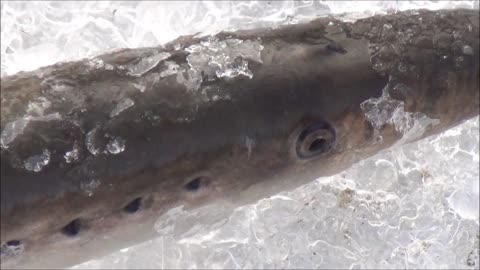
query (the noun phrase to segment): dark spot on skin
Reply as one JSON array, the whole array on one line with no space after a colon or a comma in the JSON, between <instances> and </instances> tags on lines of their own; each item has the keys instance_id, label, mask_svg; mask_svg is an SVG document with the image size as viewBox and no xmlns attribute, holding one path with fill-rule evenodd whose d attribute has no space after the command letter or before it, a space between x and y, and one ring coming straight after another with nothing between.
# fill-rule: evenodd
<instances>
[{"instance_id":1,"label":"dark spot on skin","mask_svg":"<svg viewBox=\"0 0 480 270\"><path fill-rule=\"evenodd\" d=\"M68 236L76 236L80 232L82 225L80 219L75 219L73 220L65 226L63 227L62 232L64 234Z\"/></svg>"},{"instance_id":2,"label":"dark spot on skin","mask_svg":"<svg viewBox=\"0 0 480 270\"><path fill-rule=\"evenodd\" d=\"M202 183L202 177L198 177L194 179L187 183L184 187L187 191L197 191L200 187Z\"/></svg>"},{"instance_id":3,"label":"dark spot on skin","mask_svg":"<svg viewBox=\"0 0 480 270\"><path fill-rule=\"evenodd\" d=\"M142 199L143 198L139 197L133 200L123 208L124 212L129 213L133 213L137 212L140 208L141 207Z\"/></svg>"}]
</instances>

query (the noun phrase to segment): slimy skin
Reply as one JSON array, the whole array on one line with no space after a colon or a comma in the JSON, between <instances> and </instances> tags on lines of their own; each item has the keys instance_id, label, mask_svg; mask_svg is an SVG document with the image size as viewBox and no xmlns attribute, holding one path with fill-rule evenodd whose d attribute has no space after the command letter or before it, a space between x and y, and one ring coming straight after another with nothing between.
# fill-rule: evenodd
<instances>
[{"instance_id":1,"label":"slimy skin","mask_svg":"<svg viewBox=\"0 0 480 270\"><path fill-rule=\"evenodd\" d=\"M71 266L158 236L154 228L155 220L170 209L183 204L188 210L217 200L242 205L344 170L353 164L395 144L416 140L441 132L479 114L479 14L473 10L425 11L419 10L366 18L349 24L329 17L303 24L219 34L213 37L182 37L161 47L121 50L82 61L62 63L1 78L1 268L55 268Z\"/></svg>"}]
</instances>

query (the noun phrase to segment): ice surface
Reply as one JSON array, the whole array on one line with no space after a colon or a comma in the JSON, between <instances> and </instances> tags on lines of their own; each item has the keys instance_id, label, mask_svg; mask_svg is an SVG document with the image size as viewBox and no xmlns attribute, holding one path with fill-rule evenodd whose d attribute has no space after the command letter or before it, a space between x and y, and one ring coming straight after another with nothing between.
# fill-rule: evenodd
<instances>
[{"instance_id":1,"label":"ice surface","mask_svg":"<svg viewBox=\"0 0 480 270\"><path fill-rule=\"evenodd\" d=\"M125 268L373 268L479 268L479 118L477 117L453 129L422 141L391 149L359 163L347 170L332 177L322 178L301 187L237 208L224 203L201 208L192 213L177 207L158 219L157 229L163 233L161 237L73 267L74 269ZM211 34L224 30L270 27L300 22L328 14L354 11L359 13L342 17L350 20L392 10L402 10L412 8L478 8L479 1L294 1L136 2L46 2L2 2L1 7L1 76L58 62L93 56L116 48L154 46L171 40L181 35L198 33ZM8 146L27 125L28 121L7 124L1 135L2 148ZM93 132L90 141L86 140L90 152L100 153L103 149L96 145L95 136L105 136ZM137 67L139 73L146 72L161 61L159 57ZM91 195L100 182L91 178L83 187L87 195ZM166 68L164 76L181 74L173 64L164 61ZM44 107L41 101L31 105L30 111L36 118ZM182 76L194 89L199 79L193 73ZM246 148L252 149L256 146L251 139L245 138ZM466 56L471 53L471 48L463 47ZM411 123L400 116L400 123ZM395 114L393 109L385 121ZM204 222L192 222L198 219Z\"/></svg>"}]
</instances>

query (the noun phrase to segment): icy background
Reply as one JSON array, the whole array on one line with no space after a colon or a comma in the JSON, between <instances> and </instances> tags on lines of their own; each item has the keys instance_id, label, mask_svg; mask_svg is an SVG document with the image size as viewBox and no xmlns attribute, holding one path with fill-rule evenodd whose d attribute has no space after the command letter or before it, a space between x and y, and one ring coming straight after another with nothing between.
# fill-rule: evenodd
<instances>
[{"instance_id":1,"label":"icy background","mask_svg":"<svg viewBox=\"0 0 480 270\"><path fill-rule=\"evenodd\" d=\"M319 179L292 191L285 192L239 208L226 205L211 205L189 213L178 207L158 219L157 228L164 236L74 267L75 269L124 268L448 268L479 268L479 117L437 136L382 152L335 176ZM213 34L221 30L229 30L275 26L300 22L321 16L346 12L356 12L344 18L350 20L390 11L418 8L479 8L479 1L337 1L189 2L185 1L173 2L16 2L1 2L1 75L13 74L22 70L31 70L60 61L73 60L96 55L116 48L153 46L167 42L181 35L197 33Z\"/></svg>"}]
</instances>

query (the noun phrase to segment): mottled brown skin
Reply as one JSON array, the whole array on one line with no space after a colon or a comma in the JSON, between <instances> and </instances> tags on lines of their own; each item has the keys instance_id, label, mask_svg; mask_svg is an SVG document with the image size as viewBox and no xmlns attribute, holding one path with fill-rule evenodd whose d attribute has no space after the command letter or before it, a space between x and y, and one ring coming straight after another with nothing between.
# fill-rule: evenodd
<instances>
[{"instance_id":1,"label":"mottled brown skin","mask_svg":"<svg viewBox=\"0 0 480 270\"><path fill-rule=\"evenodd\" d=\"M181 205L189 209L215 201L226 201L243 204L304 184L316 178L340 172L356 162L391 146L403 136L387 123L379 132L384 140L377 142L375 133L359 105L367 99L379 97L390 78L390 84L403 83L411 89L406 93L389 92L392 97L405 101L407 111L423 113L441 121L416 140L443 131L479 114L479 39L478 10L432 11L405 12L363 19L352 24L326 18L303 24L272 29L241 31L216 35L221 40L232 37L244 40L261 39L263 64L249 61L249 68L254 74L252 79L242 76L227 80L204 81L198 91L189 91L172 76L156 80L162 70L162 63L141 77L128 76L124 70L97 68L88 65L88 60L58 64L31 72L23 72L1 79L1 127L23 115L28 101L43 95L53 103L48 112L60 112L62 120L30 123L22 134L6 148L1 148L1 242L21 240L26 250L21 254L2 256L2 268L53 268L73 265L157 236L153 228L155 220L169 209ZM175 46L187 47L206 38L181 37L161 48L127 49L98 57L115 68L161 51L172 53L168 60L188 69L185 49L175 50ZM309 158L299 158L295 147L301 131L313 123L326 123L334 131L335 139L330 150ZM113 134L126 140L126 150L118 155L91 155L84 145L86 133L98 126L101 134ZM47 148L51 151L51 161L40 173L23 170L21 161ZM126 96L135 101L135 105L112 119L109 114L117 101ZM72 164L65 163L63 155L72 149L75 140L81 143L81 160ZM64 235L62 228L76 218L81 220L80 232L74 236ZM137 197L143 197L140 209L134 214L123 212L123 207ZM94 178L102 182L91 196L86 195L81 186ZM50 91L56 83L70 88L60 95ZM215 93L231 98L214 101L204 101ZM144 83L146 92L140 92L131 83ZM461 48L466 44L472 48L473 54L464 54ZM256 141L250 152L246 144L247 137ZM199 176L203 177L197 186L186 184Z\"/></svg>"}]
</instances>

